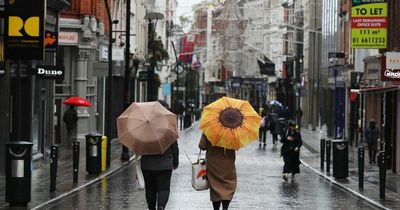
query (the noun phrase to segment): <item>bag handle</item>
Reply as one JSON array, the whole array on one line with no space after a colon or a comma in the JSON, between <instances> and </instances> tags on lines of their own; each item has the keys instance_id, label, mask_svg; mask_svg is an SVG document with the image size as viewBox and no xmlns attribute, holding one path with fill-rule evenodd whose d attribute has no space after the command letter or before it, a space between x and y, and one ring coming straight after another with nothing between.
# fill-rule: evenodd
<instances>
[{"instance_id":1,"label":"bag handle","mask_svg":"<svg viewBox=\"0 0 400 210\"><path fill-rule=\"evenodd\" d=\"M197 157L197 162L201 161L200 160L201 154L201 150L199 150L198 159Z\"/></svg>"},{"instance_id":2,"label":"bag handle","mask_svg":"<svg viewBox=\"0 0 400 210\"><path fill-rule=\"evenodd\" d=\"M201 162L200 161L201 154L201 150L199 150L198 158L197 159L197 163ZM185 150L183 150L187 158L192 165L193 163L190 159Z\"/></svg>"}]
</instances>

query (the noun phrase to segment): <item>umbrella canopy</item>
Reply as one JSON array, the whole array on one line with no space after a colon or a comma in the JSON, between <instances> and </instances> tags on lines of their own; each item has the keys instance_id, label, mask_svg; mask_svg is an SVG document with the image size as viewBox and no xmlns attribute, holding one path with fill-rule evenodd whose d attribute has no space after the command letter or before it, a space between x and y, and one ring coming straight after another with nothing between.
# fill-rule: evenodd
<instances>
[{"instance_id":1,"label":"umbrella canopy","mask_svg":"<svg viewBox=\"0 0 400 210\"><path fill-rule=\"evenodd\" d=\"M217 146L237 150L255 140L258 139L258 136L261 118L249 103L248 101L240 100L227 97L222 97L222 98L204 107L203 114L200 123L200 128L204 133L213 146Z\"/></svg>"},{"instance_id":2,"label":"umbrella canopy","mask_svg":"<svg viewBox=\"0 0 400 210\"><path fill-rule=\"evenodd\" d=\"M283 106L282 103L278 102L280 101L274 100L272 100L268 103L270 103L270 105L282 107Z\"/></svg>"},{"instance_id":3,"label":"umbrella canopy","mask_svg":"<svg viewBox=\"0 0 400 210\"><path fill-rule=\"evenodd\" d=\"M72 96L74 97L70 97L63 102L65 104L77 106L83 106L90 107L91 105L91 103L84 98L77 96Z\"/></svg>"},{"instance_id":4,"label":"umbrella canopy","mask_svg":"<svg viewBox=\"0 0 400 210\"><path fill-rule=\"evenodd\" d=\"M154 102L132 103L117 119L118 141L136 153L134 154L146 155L163 154L177 139L179 137L177 127L177 120L176 115L171 112L158 102Z\"/></svg>"}]
</instances>

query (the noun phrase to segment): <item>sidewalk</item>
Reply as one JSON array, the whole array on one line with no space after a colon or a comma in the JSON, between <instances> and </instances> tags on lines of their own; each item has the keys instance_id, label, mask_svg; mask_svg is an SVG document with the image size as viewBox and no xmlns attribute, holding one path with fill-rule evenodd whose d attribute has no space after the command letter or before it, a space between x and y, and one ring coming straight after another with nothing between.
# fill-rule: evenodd
<instances>
[{"instance_id":1,"label":"sidewalk","mask_svg":"<svg viewBox=\"0 0 400 210\"><path fill-rule=\"evenodd\" d=\"M133 160L133 158L127 162L120 162L121 150L121 145L114 139L111 143L111 161L109 169L99 175L89 175L86 171L86 142L80 142L80 151L79 170L78 183L73 184L72 149L60 147L59 152L58 167L56 185L56 192L50 192L50 163L45 164L36 169L32 170L31 201L28 205L27 209L34 209L39 208L44 204L49 203L62 198L74 192L78 191L86 186L98 181L127 166L129 162ZM5 178L3 175L0 179L0 209L20 209L22 208L9 207L5 200Z\"/></svg>"},{"instance_id":2,"label":"sidewalk","mask_svg":"<svg viewBox=\"0 0 400 210\"><path fill-rule=\"evenodd\" d=\"M324 170L321 170L320 165L320 143L321 135L319 131L313 131L306 129L302 129L301 133L302 133L303 144L306 148L315 153L318 158L302 158L302 162L307 166L313 169L317 173L325 177L329 181L339 186L343 189L350 192L356 196L361 197L373 205L380 208L396 209L400 209L400 174L392 173L389 169L386 174L386 194L385 199L379 199L379 170L375 163L373 166L368 163L368 157L365 158L364 183L364 190L360 190L358 187L358 160L357 156L358 150L356 147L349 147L349 177L346 179L333 179L332 162L331 165L330 173L326 172L326 159L325 162L325 166Z\"/></svg>"}]
</instances>

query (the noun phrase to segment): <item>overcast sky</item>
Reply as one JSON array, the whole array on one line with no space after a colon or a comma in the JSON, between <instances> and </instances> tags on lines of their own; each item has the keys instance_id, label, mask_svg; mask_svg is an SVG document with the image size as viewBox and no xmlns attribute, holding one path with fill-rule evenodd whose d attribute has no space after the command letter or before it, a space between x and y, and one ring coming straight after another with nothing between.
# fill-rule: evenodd
<instances>
[{"instance_id":1,"label":"overcast sky","mask_svg":"<svg viewBox=\"0 0 400 210\"><path fill-rule=\"evenodd\" d=\"M192 6L197 3L201 2L201 0L178 0L177 17L178 19L182 14L186 16L190 15L191 16L193 15L192 10Z\"/></svg>"}]
</instances>

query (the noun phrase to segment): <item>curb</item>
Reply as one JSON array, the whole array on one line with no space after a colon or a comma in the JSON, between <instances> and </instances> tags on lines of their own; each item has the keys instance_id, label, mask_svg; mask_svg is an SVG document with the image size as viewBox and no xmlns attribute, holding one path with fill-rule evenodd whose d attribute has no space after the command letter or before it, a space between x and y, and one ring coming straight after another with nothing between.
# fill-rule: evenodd
<instances>
[{"instance_id":1,"label":"curb","mask_svg":"<svg viewBox=\"0 0 400 210\"><path fill-rule=\"evenodd\" d=\"M44 207L48 205L56 202L70 195L80 191L85 188L91 185L99 182L103 179L125 168L135 159L135 155L134 155L126 162L124 162L122 166L113 170L111 170L92 180L70 191L60 195L35 207L31 208L31 210L36 210Z\"/></svg>"},{"instance_id":2,"label":"curb","mask_svg":"<svg viewBox=\"0 0 400 210\"><path fill-rule=\"evenodd\" d=\"M332 178L313 168L303 161L300 162L307 168L311 170L315 173L322 177L326 179L324 180L335 185L336 186L337 186L343 190L348 192L357 197L362 199L372 206L377 208L386 210L390 210L390 209L375 201L359 193L354 190L343 185L336 181Z\"/></svg>"}]
</instances>

